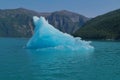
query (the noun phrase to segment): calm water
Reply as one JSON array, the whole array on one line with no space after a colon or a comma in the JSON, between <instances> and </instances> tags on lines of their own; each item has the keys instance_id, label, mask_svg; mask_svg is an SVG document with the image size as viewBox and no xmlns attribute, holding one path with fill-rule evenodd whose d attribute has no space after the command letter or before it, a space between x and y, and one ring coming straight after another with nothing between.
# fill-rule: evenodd
<instances>
[{"instance_id":1,"label":"calm water","mask_svg":"<svg viewBox=\"0 0 120 80\"><path fill-rule=\"evenodd\" d=\"M51 51L48 50L44 51L45 50L41 51L29 50L23 48L27 41L27 39L21 39L17 38L13 39L7 38L0 38L0 80L120 80L120 42L103 42L93 41L92 45L95 47L95 52L93 53L85 53L77 52Z\"/></svg>"}]
</instances>

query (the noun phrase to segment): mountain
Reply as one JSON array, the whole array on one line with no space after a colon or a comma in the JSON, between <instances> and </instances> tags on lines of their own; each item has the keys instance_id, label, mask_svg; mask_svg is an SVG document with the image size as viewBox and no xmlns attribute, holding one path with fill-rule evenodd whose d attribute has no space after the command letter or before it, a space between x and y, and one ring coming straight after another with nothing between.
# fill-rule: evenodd
<instances>
[{"instance_id":1,"label":"mountain","mask_svg":"<svg viewBox=\"0 0 120 80\"><path fill-rule=\"evenodd\" d=\"M32 30L33 26L32 28L33 24L31 23L32 21L31 16L35 15L34 14L38 15L38 13L24 9L21 8L17 9L12 9L14 10L8 9L4 10L0 10L0 36L5 37L18 37L16 36L20 37L24 36L23 37L32 35Z\"/></svg>"},{"instance_id":2,"label":"mountain","mask_svg":"<svg viewBox=\"0 0 120 80\"><path fill-rule=\"evenodd\" d=\"M19 9L10 9L0 10L0 37L30 37L33 33L34 25L32 19L33 16L40 16L38 17L42 16L46 17L47 20L48 18L49 23L55 26L55 28L56 28L62 31L63 32L65 32L71 34L74 32L85 23L88 19L88 18L78 14L64 10L60 11L58 11L51 13L41 12L37 12L30 10L22 8L17 8Z\"/></svg>"},{"instance_id":3,"label":"mountain","mask_svg":"<svg viewBox=\"0 0 120 80\"><path fill-rule=\"evenodd\" d=\"M34 15L38 16L42 15L40 16L46 16L46 13L45 15L41 13L36 12L34 11L21 8L17 8L19 9L12 9L0 10L0 37L29 37L33 34L33 30L34 26L33 23L32 18Z\"/></svg>"},{"instance_id":4,"label":"mountain","mask_svg":"<svg viewBox=\"0 0 120 80\"><path fill-rule=\"evenodd\" d=\"M103 15L98 16L90 20L85 24L84 25L84 26L77 30L74 34L74 36L79 36L85 39L113 39L117 40L120 39L120 9L117 10L113 11L112 11Z\"/></svg>"},{"instance_id":5,"label":"mountain","mask_svg":"<svg viewBox=\"0 0 120 80\"><path fill-rule=\"evenodd\" d=\"M79 14L64 10L60 11L53 12L50 16L47 17L50 24L51 24L61 31L64 32L68 32L66 33L72 34L73 33L81 27L88 19L88 18Z\"/></svg>"}]
</instances>

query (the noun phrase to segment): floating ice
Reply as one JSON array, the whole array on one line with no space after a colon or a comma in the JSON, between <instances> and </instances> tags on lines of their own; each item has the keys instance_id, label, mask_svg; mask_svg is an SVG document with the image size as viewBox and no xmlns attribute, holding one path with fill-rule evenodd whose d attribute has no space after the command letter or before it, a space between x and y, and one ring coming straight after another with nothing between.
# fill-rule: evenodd
<instances>
[{"instance_id":1,"label":"floating ice","mask_svg":"<svg viewBox=\"0 0 120 80\"><path fill-rule=\"evenodd\" d=\"M34 34L30 40L29 40L27 44L27 48L32 49L41 49L45 48L43 49L50 48L59 49L63 50L62 49L66 50L70 50L85 51L93 51L94 48L90 45L90 42L81 40L82 39L78 37L76 38L75 38L72 36L66 33L64 33L55 28L46 21L44 17L39 17L41 18L34 16L33 19L34 23L36 27L35 26Z\"/></svg>"}]
</instances>

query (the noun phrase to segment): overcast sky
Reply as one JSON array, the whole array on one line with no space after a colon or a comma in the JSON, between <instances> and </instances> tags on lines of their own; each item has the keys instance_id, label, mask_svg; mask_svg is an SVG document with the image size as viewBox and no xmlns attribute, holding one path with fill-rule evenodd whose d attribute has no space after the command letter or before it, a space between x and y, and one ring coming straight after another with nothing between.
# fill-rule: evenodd
<instances>
[{"instance_id":1,"label":"overcast sky","mask_svg":"<svg viewBox=\"0 0 120 80\"><path fill-rule=\"evenodd\" d=\"M95 16L103 14L110 11L115 10L120 8L120 0L0 0L0 8L3 9L12 9L21 7L24 8L34 10L40 12L51 12L61 10L69 10L75 12L76 12L85 16L90 17L95 17Z\"/></svg>"}]
</instances>

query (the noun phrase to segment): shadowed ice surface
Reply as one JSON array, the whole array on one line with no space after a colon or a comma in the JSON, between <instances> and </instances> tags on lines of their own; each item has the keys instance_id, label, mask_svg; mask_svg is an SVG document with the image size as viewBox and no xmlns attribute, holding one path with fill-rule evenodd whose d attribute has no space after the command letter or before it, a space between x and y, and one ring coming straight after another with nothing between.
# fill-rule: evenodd
<instances>
[{"instance_id":1,"label":"shadowed ice surface","mask_svg":"<svg viewBox=\"0 0 120 80\"><path fill-rule=\"evenodd\" d=\"M75 38L72 36L66 33L64 33L58 30L48 23L48 21L46 21L44 17L39 17L41 18L34 16L33 19L34 23L36 27L35 26L34 34L30 40L29 40L27 44L27 48L32 49L48 49L53 50L51 49L62 50L66 50L79 51L83 52L87 51L91 51L90 52L94 50L95 49L91 46L89 41L85 41L80 39L79 37Z\"/></svg>"}]
</instances>

